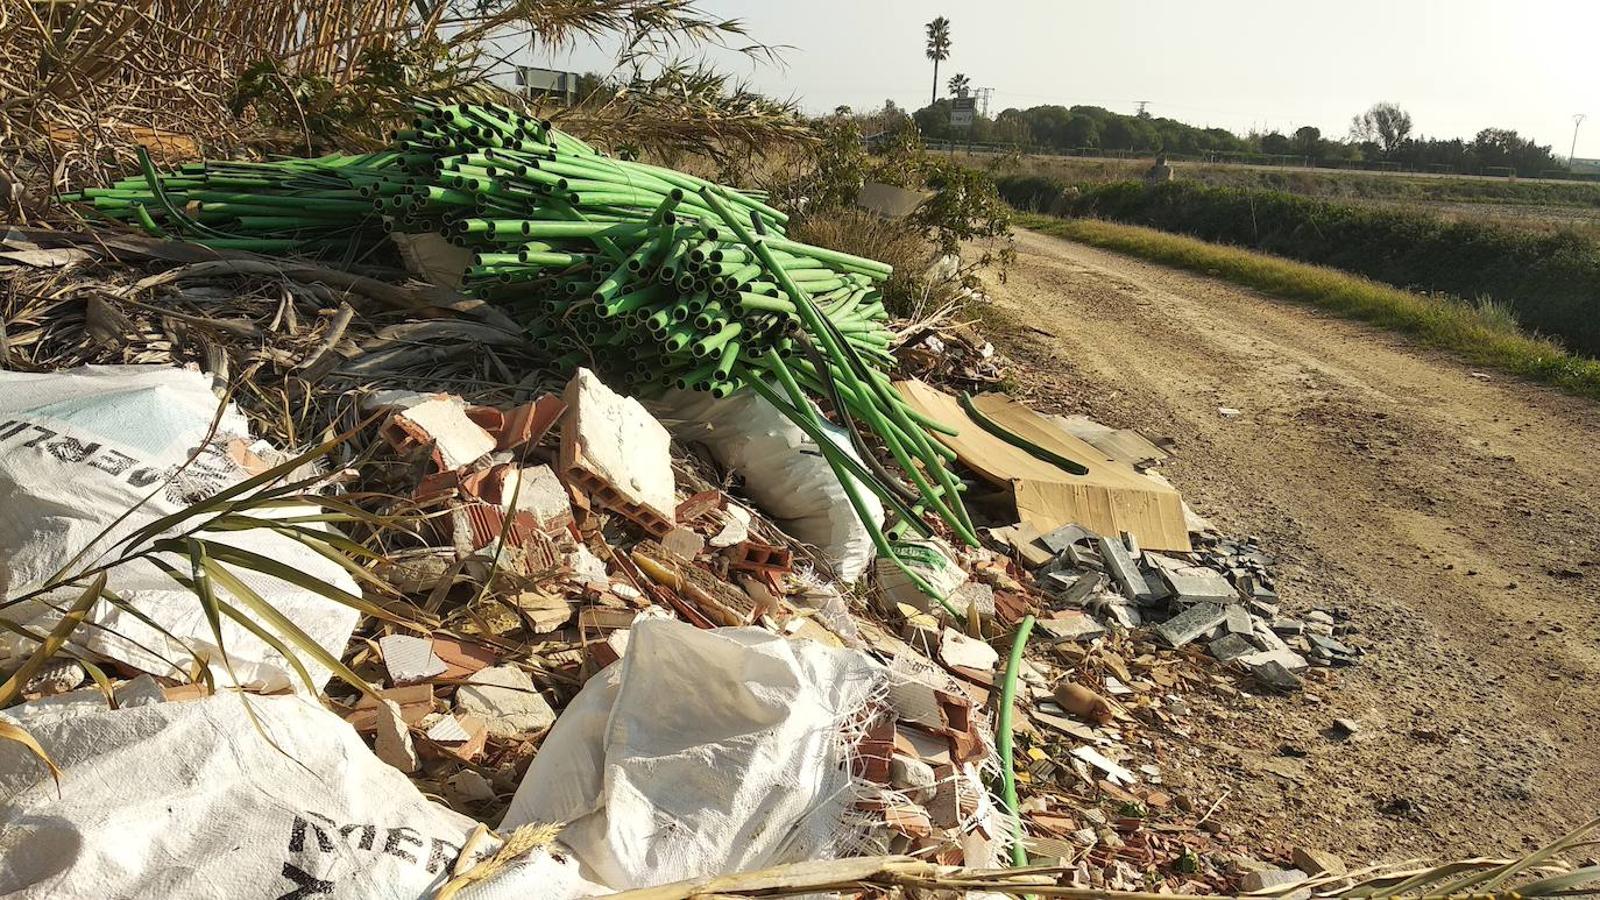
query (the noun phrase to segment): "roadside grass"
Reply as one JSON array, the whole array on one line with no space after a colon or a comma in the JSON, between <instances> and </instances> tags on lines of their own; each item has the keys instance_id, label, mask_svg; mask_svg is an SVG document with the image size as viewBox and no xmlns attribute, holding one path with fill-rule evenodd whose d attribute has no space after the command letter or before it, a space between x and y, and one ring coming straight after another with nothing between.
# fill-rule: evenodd
<instances>
[{"instance_id":1,"label":"roadside grass","mask_svg":"<svg viewBox=\"0 0 1600 900\"><path fill-rule=\"evenodd\" d=\"M1475 365L1491 367L1555 386L1579 396L1600 401L1600 361L1573 355L1556 343L1523 330L1502 304L1466 302L1442 296L1414 293L1329 268L1289 261L1270 255L1140 227L1090 219L1067 219L1021 212L1014 223L1028 229L1231 281L1281 298L1309 302L1330 311L1409 335L1430 346L1448 350Z\"/></svg>"}]
</instances>

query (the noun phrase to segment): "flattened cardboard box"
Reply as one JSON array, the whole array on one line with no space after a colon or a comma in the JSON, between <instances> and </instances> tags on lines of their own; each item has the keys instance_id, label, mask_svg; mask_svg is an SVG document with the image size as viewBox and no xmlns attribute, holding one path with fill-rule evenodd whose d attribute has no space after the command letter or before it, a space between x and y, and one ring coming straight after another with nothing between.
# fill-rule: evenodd
<instances>
[{"instance_id":1,"label":"flattened cardboard box","mask_svg":"<svg viewBox=\"0 0 1600 900\"><path fill-rule=\"evenodd\" d=\"M959 431L955 436L931 432L955 452L962 463L987 480L1012 491L1019 519L1044 533L1066 524L1078 524L1107 536L1129 531L1143 548L1188 552L1191 548L1179 494L1175 490L1146 477L1062 430L1056 423L1002 394L987 394L974 398L975 407L1003 428L1057 454L1082 464L1089 473L1076 476L996 437L968 417L955 398L919 380L896 382L896 386L912 408Z\"/></svg>"}]
</instances>

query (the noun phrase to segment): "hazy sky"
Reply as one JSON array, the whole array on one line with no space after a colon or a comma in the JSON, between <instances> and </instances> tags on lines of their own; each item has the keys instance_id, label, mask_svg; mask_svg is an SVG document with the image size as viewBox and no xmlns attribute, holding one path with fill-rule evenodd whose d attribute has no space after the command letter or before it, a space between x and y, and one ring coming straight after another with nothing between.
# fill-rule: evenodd
<instances>
[{"instance_id":1,"label":"hazy sky","mask_svg":"<svg viewBox=\"0 0 1600 900\"><path fill-rule=\"evenodd\" d=\"M742 74L764 93L797 99L808 112L824 112L842 104L869 110L888 98L912 110L929 102L932 66L923 56L923 24L942 13L952 21L952 57L940 66L940 82L956 71L968 74L974 86L993 87L992 114L1010 106L1095 104L1130 113L1136 100L1148 100L1151 114L1243 132L1315 125L1330 137L1344 137L1351 116L1378 100L1393 100L1411 112L1417 134L1467 138L1485 126L1509 127L1567 154L1577 111L1592 115L1579 134L1577 156L1600 158L1600 3L1595 0L1524 0L1515 4L1482 0L1338 0L1314 4L1262 0L990 0L986 2L894 0L701 0L708 12L741 18L757 40L790 45L782 66L755 66L714 51L710 57ZM536 49L525 61L560 68L610 71L609 52L586 45L558 55Z\"/></svg>"}]
</instances>

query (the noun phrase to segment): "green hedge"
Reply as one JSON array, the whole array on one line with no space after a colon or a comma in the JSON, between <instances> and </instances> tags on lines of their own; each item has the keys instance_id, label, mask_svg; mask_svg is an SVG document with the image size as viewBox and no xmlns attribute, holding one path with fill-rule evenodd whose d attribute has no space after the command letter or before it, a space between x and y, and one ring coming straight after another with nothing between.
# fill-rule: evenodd
<instances>
[{"instance_id":1,"label":"green hedge","mask_svg":"<svg viewBox=\"0 0 1600 900\"><path fill-rule=\"evenodd\" d=\"M1405 288L1469 298L1489 297L1509 307L1523 327L1563 341L1572 350L1600 356L1600 248L1577 235L1537 233L1493 224L1448 221L1424 212L1366 207L1273 191L1214 187L1179 181L1150 186L1132 181L1077 186L1038 176L1014 176L999 179L1000 195L1019 208L1072 217L1092 216L1255 249L1287 258L1334 267Z\"/></svg>"}]
</instances>

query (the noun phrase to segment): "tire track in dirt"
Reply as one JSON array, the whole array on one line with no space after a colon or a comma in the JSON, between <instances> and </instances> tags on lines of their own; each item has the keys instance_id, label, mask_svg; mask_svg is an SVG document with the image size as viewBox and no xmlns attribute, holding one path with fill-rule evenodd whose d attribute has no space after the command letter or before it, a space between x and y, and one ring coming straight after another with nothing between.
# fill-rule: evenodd
<instances>
[{"instance_id":1,"label":"tire track in dirt","mask_svg":"<svg viewBox=\"0 0 1600 900\"><path fill-rule=\"evenodd\" d=\"M1195 701L1192 721L1195 754L1183 787L1201 799L1232 790L1219 815L1228 830L1270 840L1313 842L1358 859L1507 852L1544 841L1600 811L1600 413L1600 406L1498 375L1482 380L1461 363L1384 332L1230 285L1024 231L1006 283L991 285L994 336L1021 367L1020 390L1039 408L1085 412L1107 423L1176 438L1178 456L1165 470L1194 506L1231 533L1257 534L1278 557L1286 615L1324 606L1350 609L1370 656L1301 700ZM1327 726L1342 715L1362 723L1353 740L1334 740Z\"/></svg>"}]
</instances>

